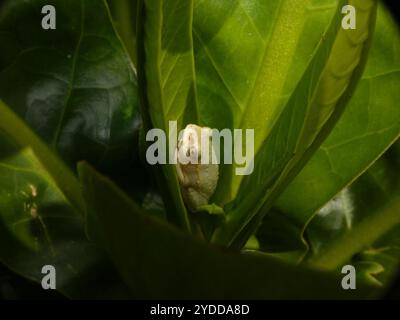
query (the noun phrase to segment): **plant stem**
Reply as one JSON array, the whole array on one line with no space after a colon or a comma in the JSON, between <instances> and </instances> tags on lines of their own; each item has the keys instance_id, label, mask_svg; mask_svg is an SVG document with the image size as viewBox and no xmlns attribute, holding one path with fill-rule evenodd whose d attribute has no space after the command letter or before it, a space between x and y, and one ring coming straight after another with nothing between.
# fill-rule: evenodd
<instances>
[{"instance_id":1,"label":"plant stem","mask_svg":"<svg viewBox=\"0 0 400 320\"><path fill-rule=\"evenodd\" d=\"M390 230L397 225L400 224L400 196L397 196L387 204L383 210L378 214L368 217L352 230L345 234L331 245L325 249L322 253L306 261L310 266L328 270L334 270L346 263L355 254L360 251L365 247L373 243Z\"/></svg>"}]
</instances>

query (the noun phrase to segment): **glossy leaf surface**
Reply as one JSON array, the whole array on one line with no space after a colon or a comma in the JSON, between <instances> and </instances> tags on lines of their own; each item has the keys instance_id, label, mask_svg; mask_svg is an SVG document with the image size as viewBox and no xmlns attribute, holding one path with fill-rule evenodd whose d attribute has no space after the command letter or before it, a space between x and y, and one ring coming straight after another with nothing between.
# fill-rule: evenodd
<instances>
[{"instance_id":1,"label":"glossy leaf surface","mask_svg":"<svg viewBox=\"0 0 400 320\"><path fill-rule=\"evenodd\" d=\"M136 77L130 62L113 27L106 4L103 0L79 1L53 1L31 0L29 1L8 1L2 6L0 14L0 42L2 47L0 55L0 98L8 104L52 149L57 150L64 160L75 170L76 161L87 160L101 169L115 172L116 166L122 170L134 162L135 138L139 120L137 116L137 90ZM40 12L45 5L53 5L56 9L56 29L42 29L42 21L46 15Z\"/></svg>"}]
</instances>

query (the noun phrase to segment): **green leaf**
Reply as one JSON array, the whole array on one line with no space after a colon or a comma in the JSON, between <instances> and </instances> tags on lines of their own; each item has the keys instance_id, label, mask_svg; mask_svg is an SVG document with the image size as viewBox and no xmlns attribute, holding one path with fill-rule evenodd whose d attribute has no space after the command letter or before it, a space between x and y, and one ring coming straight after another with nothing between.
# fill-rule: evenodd
<instances>
[{"instance_id":1,"label":"green leaf","mask_svg":"<svg viewBox=\"0 0 400 320\"><path fill-rule=\"evenodd\" d=\"M223 209L223 208L220 207L213 203L214 204L205 205L201 206L196 209L196 212L202 212L207 213L211 215L224 215L225 213Z\"/></svg>"},{"instance_id":2,"label":"green leaf","mask_svg":"<svg viewBox=\"0 0 400 320\"><path fill-rule=\"evenodd\" d=\"M134 165L137 140L137 130L139 125L136 77L128 56L124 50L111 22L107 6L103 0L94 0L72 1L19 0L5 2L0 13L0 41L2 45L0 56L0 98L8 104L53 150L57 150L64 160L74 169L77 161L85 159L103 171L122 174ZM56 30L42 30L41 22L44 16L41 12L43 5L55 4L57 16Z\"/></svg>"},{"instance_id":3,"label":"green leaf","mask_svg":"<svg viewBox=\"0 0 400 320\"><path fill-rule=\"evenodd\" d=\"M139 61L139 69L141 80L143 98L145 103L145 114L149 116L151 121L148 126L162 129L168 132L168 121L178 121L178 132L186 123L197 123L197 114L193 49L191 30L191 25L193 13L193 1L156 1L141 0L141 9L139 25L143 29L139 52L143 55Z\"/></svg>"},{"instance_id":4,"label":"green leaf","mask_svg":"<svg viewBox=\"0 0 400 320\"><path fill-rule=\"evenodd\" d=\"M369 274L369 278L371 282L375 282L382 286L387 287L391 285L395 277L398 276L398 272L400 264L400 229L398 225L371 246L371 248L365 250L360 254L353 257L352 262L360 264L375 264L379 272L374 272Z\"/></svg>"},{"instance_id":5,"label":"green leaf","mask_svg":"<svg viewBox=\"0 0 400 320\"><path fill-rule=\"evenodd\" d=\"M138 31L139 60L138 71L146 129L154 128L163 129L167 136L167 148L175 151L179 130L189 123L197 124L198 122L192 34L193 0L161 1L140 0ZM162 165L158 177L161 190L165 193L164 200L167 206L167 212L170 216L169 220L185 229L190 229L190 225L180 191L175 165ZM169 132L169 121L178 121L177 132ZM164 154L168 163L175 158L167 151Z\"/></svg>"},{"instance_id":6,"label":"green leaf","mask_svg":"<svg viewBox=\"0 0 400 320\"><path fill-rule=\"evenodd\" d=\"M85 211L84 203L83 201L79 182L74 175L57 156L52 153L49 149L32 131L32 130L1 101L0 102L0 138L11 139L17 149L31 148L49 174L75 209L82 215ZM16 152L14 151L0 150L2 155L9 153Z\"/></svg>"},{"instance_id":7,"label":"green leaf","mask_svg":"<svg viewBox=\"0 0 400 320\"><path fill-rule=\"evenodd\" d=\"M316 47L320 41L333 15L336 2L335 0L293 1L236 0L230 1L196 0L194 11L194 33L196 72L200 118L200 122L207 126L220 129L227 128L255 129L255 151L258 150L275 123L285 104L304 72ZM214 201L221 205L231 200L236 196L242 177L233 175L232 166L223 166L220 170L220 180Z\"/></svg>"},{"instance_id":8,"label":"green leaf","mask_svg":"<svg viewBox=\"0 0 400 320\"><path fill-rule=\"evenodd\" d=\"M322 268L336 268L347 261L351 261L360 265L381 265L379 276L380 281L375 280L379 285L381 281L386 284L390 281L400 261L399 241L400 219L398 213L400 205L399 163L398 158L400 147L398 143L379 160L363 175L320 210L306 229L306 236L310 244L312 251L307 262Z\"/></svg>"},{"instance_id":9,"label":"green leaf","mask_svg":"<svg viewBox=\"0 0 400 320\"><path fill-rule=\"evenodd\" d=\"M134 72L110 21L108 10L104 1L58 1L56 5L58 24L56 30L43 30L40 23L42 19L41 8L50 2L40 1L7 1L0 9L0 40L3 45L0 54L0 97L10 103L12 109L0 102L0 165L2 169L0 185L0 198L1 241L8 244L0 248L0 260L17 273L38 282L42 280L41 267L49 263L57 269L57 288L68 296L78 298L99 297L127 297L126 291L113 267L104 255L103 251L87 240L84 228L84 205L81 195L81 187L75 176L49 148L60 153L70 166L75 167L75 160L86 159L106 171L112 170L115 177L118 172L127 172L126 167L134 167L135 133L140 122L137 112L136 83ZM10 141L13 148L5 148L4 141ZM98 278L109 279L99 284Z\"/></svg>"},{"instance_id":10,"label":"green leaf","mask_svg":"<svg viewBox=\"0 0 400 320\"><path fill-rule=\"evenodd\" d=\"M339 3L337 12L328 30L320 44L311 62L269 135L264 142L254 161L255 166L253 175L244 177L239 193L232 206L231 216L227 224L218 231L215 238L215 242L231 245L236 241L238 246L243 246L248 237L255 231L262 218L268 211L276 199L288 184L297 174L320 145L336 123L353 92L364 67L375 23L375 13L377 4L376 0L370 0L366 2L351 1L360 14L361 22L357 31L341 29L341 10L344 3ZM257 189L249 197L248 193L250 188ZM345 59L341 59L343 52L349 53ZM314 131L316 125L319 130Z\"/></svg>"},{"instance_id":11,"label":"green leaf","mask_svg":"<svg viewBox=\"0 0 400 320\"><path fill-rule=\"evenodd\" d=\"M368 286L361 284L353 291L342 290L340 286L341 276L307 269L290 265L262 255L236 253L212 247L173 227L142 213L142 209L113 184L110 180L99 174L83 162L78 168L84 191L85 198L90 209L98 215L108 246L109 253L124 279L136 298L179 299L253 298L263 299L298 298L306 299L313 298L357 298L374 296L379 292Z\"/></svg>"},{"instance_id":12,"label":"green leaf","mask_svg":"<svg viewBox=\"0 0 400 320\"><path fill-rule=\"evenodd\" d=\"M396 24L387 12L381 7L378 16L376 33L370 54L368 65L355 93L338 124L317 152L280 197L276 204L276 208L267 219L263 233L271 234L275 231L277 224L272 221L286 220L291 226L287 228L297 229L297 234L293 234L291 242L299 243L305 227L315 212L359 176L396 140L400 133L400 113L397 103L400 98L398 88L400 84L400 61L398 53L400 49L400 37ZM307 248L299 246L288 246L284 250L300 250L304 252Z\"/></svg>"},{"instance_id":13,"label":"green leaf","mask_svg":"<svg viewBox=\"0 0 400 320\"><path fill-rule=\"evenodd\" d=\"M56 268L56 287L58 291L69 297L78 298L121 298L129 296L113 267L107 259L103 251L87 240L84 230L84 217L77 213L38 158L30 148L21 148L19 144L0 131L0 243L0 262L18 274L33 281L40 283L43 277L42 266L51 265ZM99 278L105 279L101 283L97 282Z\"/></svg>"}]
</instances>

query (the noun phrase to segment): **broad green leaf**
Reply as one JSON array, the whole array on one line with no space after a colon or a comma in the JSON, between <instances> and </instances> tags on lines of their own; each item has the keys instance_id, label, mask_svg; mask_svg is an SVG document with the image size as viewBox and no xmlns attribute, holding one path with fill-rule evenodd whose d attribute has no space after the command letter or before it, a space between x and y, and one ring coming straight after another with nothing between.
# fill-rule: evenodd
<instances>
[{"instance_id":1,"label":"broad green leaf","mask_svg":"<svg viewBox=\"0 0 400 320\"><path fill-rule=\"evenodd\" d=\"M273 299L286 298L357 298L374 296L380 292L360 283L357 290L346 291L340 288L341 276L293 266L262 255L237 253L210 246L171 226L143 214L141 209L125 195L108 179L100 175L87 165L83 163L78 166L88 207L98 215L108 246L108 250L119 271L136 298L179 298L190 299L197 298L218 299L225 298L265 298Z\"/></svg>"},{"instance_id":2,"label":"broad green leaf","mask_svg":"<svg viewBox=\"0 0 400 320\"><path fill-rule=\"evenodd\" d=\"M349 1L359 10L361 21L357 30L348 30L341 28L341 12L344 2L339 3L336 14L307 69L269 135L266 139L255 159L255 168L253 174L245 177L238 195L234 202L230 220L216 235L216 242L232 245L234 240L238 241L238 246L243 246L248 237L255 231L262 218L271 207L273 203L287 185L301 169L323 141L336 123L343 111L353 91L364 68L371 38L373 34L377 1L370 0L365 2ZM316 125L322 128L315 133L308 130ZM256 188L257 191L248 196L249 188ZM346 58L342 59L343 52L348 52ZM317 121L313 116L318 112Z\"/></svg>"},{"instance_id":3,"label":"broad green leaf","mask_svg":"<svg viewBox=\"0 0 400 320\"><path fill-rule=\"evenodd\" d=\"M363 77L343 116L336 127L321 147L277 201L276 208L267 219L263 233L271 234L275 231L276 221L285 220L291 224L289 228L299 230L291 242L299 243L303 230L315 212L360 175L383 153L400 134L400 111L397 105L400 98L398 88L400 84L400 55L400 37L396 24L385 10L381 8L378 15L377 28L370 54L369 61ZM300 248L291 246L285 250L296 250Z\"/></svg>"},{"instance_id":4,"label":"broad green leaf","mask_svg":"<svg viewBox=\"0 0 400 320\"><path fill-rule=\"evenodd\" d=\"M195 0L193 33L195 46L196 73L201 124L218 129L231 128L255 129L255 150L258 150L281 112L282 108L304 72L315 49L326 29L332 16L336 1L319 0L291 1L237 0L231 1ZM220 183L217 189L215 200L221 204L233 199L238 191L241 177L233 175L232 166L224 166L221 171Z\"/></svg>"},{"instance_id":5,"label":"broad green leaf","mask_svg":"<svg viewBox=\"0 0 400 320\"><path fill-rule=\"evenodd\" d=\"M377 285L387 284L392 277L400 262L399 242L400 238L400 219L398 213L400 204L399 163L398 159L399 143L388 152L354 183L343 191L320 210L307 227L306 236L312 248L308 262L324 268L338 268L342 263L349 262L354 263L360 269L366 271L372 266L376 275L369 275L370 281L374 281Z\"/></svg>"},{"instance_id":6,"label":"broad green leaf","mask_svg":"<svg viewBox=\"0 0 400 320\"><path fill-rule=\"evenodd\" d=\"M53 150L57 150L64 160L75 169L76 161L87 160L103 171L111 172L116 175L126 173L128 168L133 167L139 121L136 77L128 56L124 50L111 22L107 6L103 0L60 0L56 1L36 0L14 0L5 2L0 11L0 98L8 104ZM54 5L56 9L56 30L42 30L42 8L46 5Z\"/></svg>"},{"instance_id":7,"label":"broad green leaf","mask_svg":"<svg viewBox=\"0 0 400 320\"><path fill-rule=\"evenodd\" d=\"M40 283L43 277L42 270L43 266L48 265L54 266L56 270L56 289L69 297L76 298L118 298L129 297L122 283L103 251L87 240L84 230L84 217L77 213L65 196L57 186L55 181L30 148L21 148L19 144L14 141L0 131L0 240L0 262L23 277ZM101 283L97 282L99 278L105 279Z\"/></svg>"},{"instance_id":8,"label":"broad green leaf","mask_svg":"<svg viewBox=\"0 0 400 320\"><path fill-rule=\"evenodd\" d=\"M164 130L167 137L167 148L165 152L159 151L165 156L168 163L175 160L173 154L176 148L177 139L176 135L188 123L198 123L193 48L192 34L193 0L160 1L143 0L139 1L138 45L138 71L140 83L140 91L142 95L142 109L145 120L145 129L156 128ZM167 212L170 221L186 229L190 229L190 225L180 192L179 185L174 165L168 164L161 167L158 173L164 177L158 177L160 186L165 195L164 200L167 206ZM169 121L177 121L177 132L169 132ZM167 152L170 148L173 152Z\"/></svg>"}]
</instances>

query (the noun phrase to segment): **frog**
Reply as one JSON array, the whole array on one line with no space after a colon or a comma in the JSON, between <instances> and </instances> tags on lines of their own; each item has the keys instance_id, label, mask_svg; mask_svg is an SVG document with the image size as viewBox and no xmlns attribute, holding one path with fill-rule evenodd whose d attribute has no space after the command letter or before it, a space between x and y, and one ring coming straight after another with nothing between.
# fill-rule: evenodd
<instances>
[{"instance_id":1,"label":"frog","mask_svg":"<svg viewBox=\"0 0 400 320\"><path fill-rule=\"evenodd\" d=\"M214 193L218 182L219 174L219 167L218 163L213 163L212 158L215 153L214 147L212 143L212 129L207 127L203 127L193 124L188 124L180 135L177 145L177 159L176 170L184 202L189 209L194 212L209 205L210 198ZM202 146L202 134L209 139L208 149L206 145ZM201 159L205 157L208 152L208 159L207 163L202 163Z\"/></svg>"}]
</instances>

